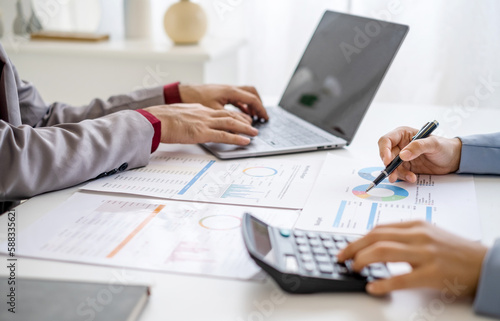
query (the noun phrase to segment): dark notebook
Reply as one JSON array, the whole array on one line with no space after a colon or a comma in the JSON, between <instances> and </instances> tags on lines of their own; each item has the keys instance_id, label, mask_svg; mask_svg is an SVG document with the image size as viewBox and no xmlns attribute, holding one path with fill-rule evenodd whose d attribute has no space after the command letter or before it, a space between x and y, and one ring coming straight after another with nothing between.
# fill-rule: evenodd
<instances>
[{"instance_id":1,"label":"dark notebook","mask_svg":"<svg viewBox=\"0 0 500 321\"><path fill-rule=\"evenodd\" d=\"M149 295L149 287L140 285L105 284L64 281L43 280L35 279L15 279L15 285L6 277L0 277L0 321L17 320L28 321L32 320L41 321L56 321L60 320L69 321L75 320L82 321L113 321L117 320L124 321L130 321L137 320L147 302Z\"/></svg>"}]
</instances>

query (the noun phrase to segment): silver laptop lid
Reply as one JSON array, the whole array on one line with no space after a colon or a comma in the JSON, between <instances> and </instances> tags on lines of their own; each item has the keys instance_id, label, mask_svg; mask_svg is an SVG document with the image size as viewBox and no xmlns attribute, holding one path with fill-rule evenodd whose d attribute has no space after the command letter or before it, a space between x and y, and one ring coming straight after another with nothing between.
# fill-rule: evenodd
<instances>
[{"instance_id":1,"label":"silver laptop lid","mask_svg":"<svg viewBox=\"0 0 500 321\"><path fill-rule=\"evenodd\" d=\"M334 12L326 11L322 18L299 63L280 101L280 106L288 111L334 135L343 138L349 144L352 140L388 69L408 31L408 26Z\"/></svg>"}]
</instances>

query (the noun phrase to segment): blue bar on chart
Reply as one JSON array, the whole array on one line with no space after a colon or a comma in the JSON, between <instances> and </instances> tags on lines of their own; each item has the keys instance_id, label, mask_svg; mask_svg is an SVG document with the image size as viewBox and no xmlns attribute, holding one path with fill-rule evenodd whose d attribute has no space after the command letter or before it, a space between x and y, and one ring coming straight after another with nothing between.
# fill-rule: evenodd
<instances>
[{"instance_id":1,"label":"blue bar on chart","mask_svg":"<svg viewBox=\"0 0 500 321\"><path fill-rule=\"evenodd\" d=\"M333 226L334 227L339 227L340 222L346 205L346 201L344 200L343 202L342 200L338 210Z\"/></svg>"},{"instance_id":2,"label":"blue bar on chart","mask_svg":"<svg viewBox=\"0 0 500 321\"><path fill-rule=\"evenodd\" d=\"M430 223L432 223L432 207L427 207L426 210L426 221Z\"/></svg>"},{"instance_id":3,"label":"blue bar on chart","mask_svg":"<svg viewBox=\"0 0 500 321\"><path fill-rule=\"evenodd\" d=\"M257 189L251 185L231 184L226 190L221 197L222 198L231 198L254 199L260 199L264 197L265 196L265 192Z\"/></svg>"},{"instance_id":4,"label":"blue bar on chart","mask_svg":"<svg viewBox=\"0 0 500 321\"><path fill-rule=\"evenodd\" d=\"M378 205L378 203L373 203L371 209L369 219L368 218L367 230L369 230L373 229L374 225L374 222Z\"/></svg>"},{"instance_id":5,"label":"blue bar on chart","mask_svg":"<svg viewBox=\"0 0 500 321\"><path fill-rule=\"evenodd\" d=\"M183 188L178 194L178 195L182 195L201 177L215 162L216 161L212 160L208 162L208 163L201 171L197 173L189 183L185 186Z\"/></svg>"}]
</instances>

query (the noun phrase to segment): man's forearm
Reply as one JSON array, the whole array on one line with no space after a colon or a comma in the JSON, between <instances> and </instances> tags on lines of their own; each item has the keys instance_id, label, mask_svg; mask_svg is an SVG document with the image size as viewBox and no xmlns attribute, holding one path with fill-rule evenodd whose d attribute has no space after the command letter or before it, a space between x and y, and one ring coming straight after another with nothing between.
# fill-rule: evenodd
<instances>
[{"instance_id":1,"label":"man's forearm","mask_svg":"<svg viewBox=\"0 0 500 321\"><path fill-rule=\"evenodd\" d=\"M65 123L76 123L86 119L94 119L120 111L125 110L134 110L157 105L162 105L165 103L163 87L154 87L156 88L145 89L126 94L114 96L110 97L107 101L100 99L95 99L86 106L76 107L61 103L55 103L50 106L49 111L36 125L38 127L45 127Z\"/></svg>"},{"instance_id":2,"label":"man's forearm","mask_svg":"<svg viewBox=\"0 0 500 321\"><path fill-rule=\"evenodd\" d=\"M0 201L6 201L26 198L42 193L71 186L78 184L102 174L146 165L149 160L154 129L149 121L142 115L134 111L123 111L93 120L88 120L75 124L65 124L44 128L34 128L27 126L14 127L4 122L0 122L0 148L3 154L0 160L0 166L2 173L0 180Z\"/></svg>"}]
</instances>

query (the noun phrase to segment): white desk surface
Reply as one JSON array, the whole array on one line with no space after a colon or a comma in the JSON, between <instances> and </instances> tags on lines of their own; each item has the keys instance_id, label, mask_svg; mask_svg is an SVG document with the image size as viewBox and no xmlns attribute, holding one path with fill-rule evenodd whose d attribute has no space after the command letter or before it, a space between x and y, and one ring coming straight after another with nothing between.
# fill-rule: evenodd
<instances>
[{"instance_id":1,"label":"white desk surface","mask_svg":"<svg viewBox=\"0 0 500 321\"><path fill-rule=\"evenodd\" d=\"M152 294L140 320L144 321L169 320L252 320L344 320L487 320L473 313L470 299L440 305L440 292L422 289L397 291L384 298L376 298L363 294L331 294L291 295L283 293L271 280L261 283L166 273L132 270L34 259L18 258L18 276L54 279L62 279L116 283L120 276L132 283L146 283L152 286ZM346 157L358 157L378 155L377 141L382 134L400 125L420 127L427 121L435 119L441 122L440 132L448 136L499 131L500 110L484 109L472 112L436 106L421 106L374 104L367 114L353 143L349 147L331 152ZM498 210L500 187L500 177L475 177L477 195L483 230L483 242L490 244L496 237L500 237L500 217ZM17 208L17 220L18 232L55 207L77 191L76 187L35 197ZM205 153L199 146L162 145L161 150L178 150L195 153ZM307 157L325 157L325 151L282 156L288 158ZM6 214L0 217L0 242L6 240ZM3 255L0 270L0 275L7 275L6 259ZM416 314L426 308L431 314L426 317Z\"/></svg>"}]
</instances>

